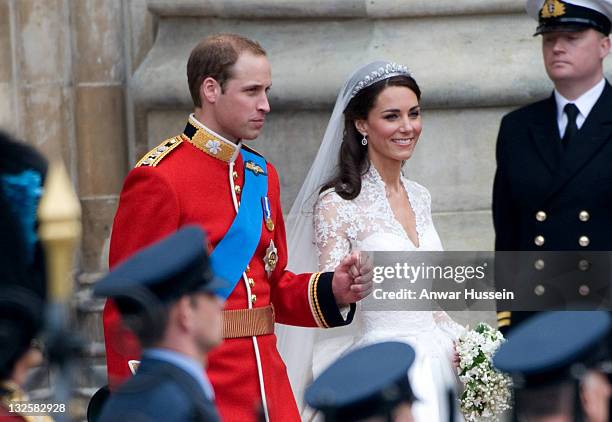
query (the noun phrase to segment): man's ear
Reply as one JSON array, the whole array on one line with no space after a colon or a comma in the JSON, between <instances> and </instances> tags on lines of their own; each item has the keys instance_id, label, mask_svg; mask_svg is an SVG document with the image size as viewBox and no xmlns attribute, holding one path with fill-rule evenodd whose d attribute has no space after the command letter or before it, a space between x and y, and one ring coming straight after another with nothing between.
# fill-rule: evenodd
<instances>
[{"instance_id":1,"label":"man's ear","mask_svg":"<svg viewBox=\"0 0 612 422\"><path fill-rule=\"evenodd\" d=\"M606 36L601 39L601 45L600 43L601 49L601 59L603 60L610 52L611 45L611 41L609 36Z\"/></svg>"},{"instance_id":2,"label":"man's ear","mask_svg":"<svg viewBox=\"0 0 612 422\"><path fill-rule=\"evenodd\" d=\"M211 77L206 77L200 86L200 90L199 94L202 102L207 102L212 104L216 103L217 100L221 93L221 87L215 79Z\"/></svg>"},{"instance_id":3,"label":"man's ear","mask_svg":"<svg viewBox=\"0 0 612 422\"><path fill-rule=\"evenodd\" d=\"M354 123L355 127L360 134L366 136L367 136L368 128L367 122L364 120L355 120Z\"/></svg>"},{"instance_id":4,"label":"man's ear","mask_svg":"<svg viewBox=\"0 0 612 422\"><path fill-rule=\"evenodd\" d=\"M175 304L172 310L175 314L176 322L183 327L189 327L191 323L191 319L190 316L192 312L192 308L190 305L190 300L189 296L185 295L180 298Z\"/></svg>"}]
</instances>

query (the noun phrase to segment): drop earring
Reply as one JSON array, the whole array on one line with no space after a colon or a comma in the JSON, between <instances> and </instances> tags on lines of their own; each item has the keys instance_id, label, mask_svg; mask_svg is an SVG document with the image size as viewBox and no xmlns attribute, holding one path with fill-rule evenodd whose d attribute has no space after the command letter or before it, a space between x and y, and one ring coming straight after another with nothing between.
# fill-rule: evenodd
<instances>
[{"instance_id":1,"label":"drop earring","mask_svg":"<svg viewBox=\"0 0 612 422\"><path fill-rule=\"evenodd\" d=\"M363 146L367 146L368 142L366 133L365 135L364 133L362 140L361 139L361 143Z\"/></svg>"}]
</instances>

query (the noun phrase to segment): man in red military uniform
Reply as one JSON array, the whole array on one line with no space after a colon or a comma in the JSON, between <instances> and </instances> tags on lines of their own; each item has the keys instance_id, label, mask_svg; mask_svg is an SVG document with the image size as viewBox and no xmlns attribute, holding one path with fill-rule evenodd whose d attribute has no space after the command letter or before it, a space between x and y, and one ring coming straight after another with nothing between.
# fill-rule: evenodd
<instances>
[{"instance_id":1,"label":"man in red military uniform","mask_svg":"<svg viewBox=\"0 0 612 422\"><path fill-rule=\"evenodd\" d=\"M256 152L243 145L242 141L257 138L269 109L267 92L271 84L270 66L264 50L255 42L233 34L210 36L198 44L191 53L187 67L188 81L195 108L183 133L165 141L142 158L126 179L114 223L111 241L110 266L115 265L141 248L186 224L199 224L206 230L212 251L211 258L216 273L235 285L227 294L223 317L224 343L209 355L207 372L215 391L216 402L224 421L246 421L255 419L258 408L262 407L267 421L298 421L299 417L284 364L276 348L273 322L310 327L334 327L350 323L355 308L353 303L369 294L372 286L372 269L370 263L360 261L358 255L349 255L333 273L294 274L285 270L287 253L278 177L275 169ZM139 359L139 349L134 337L122 328L117 311L112 302L107 302L104 312L104 322L109 382L111 390L130 375L130 360Z\"/></svg>"}]
</instances>

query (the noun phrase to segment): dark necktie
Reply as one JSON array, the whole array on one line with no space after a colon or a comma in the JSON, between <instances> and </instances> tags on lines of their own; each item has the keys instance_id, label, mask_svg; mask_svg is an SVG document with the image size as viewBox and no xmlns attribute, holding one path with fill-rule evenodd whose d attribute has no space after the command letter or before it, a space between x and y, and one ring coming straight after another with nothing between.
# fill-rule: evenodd
<instances>
[{"instance_id":1,"label":"dark necktie","mask_svg":"<svg viewBox=\"0 0 612 422\"><path fill-rule=\"evenodd\" d=\"M575 136L578 130L576 122L576 119L579 113L579 111L575 104L571 103L565 104L564 111L568 117L568 121L562 141L563 148L566 148Z\"/></svg>"}]
</instances>

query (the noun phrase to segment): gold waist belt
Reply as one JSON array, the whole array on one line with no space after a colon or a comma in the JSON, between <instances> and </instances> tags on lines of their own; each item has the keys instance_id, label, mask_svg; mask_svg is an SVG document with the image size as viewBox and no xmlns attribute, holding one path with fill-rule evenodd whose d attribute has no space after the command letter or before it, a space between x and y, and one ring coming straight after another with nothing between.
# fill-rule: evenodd
<instances>
[{"instance_id":1,"label":"gold waist belt","mask_svg":"<svg viewBox=\"0 0 612 422\"><path fill-rule=\"evenodd\" d=\"M232 338L247 337L271 334L274 332L274 314L273 305L260 308L232 310L222 310L223 338Z\"/></svg>"}]
</instances>

